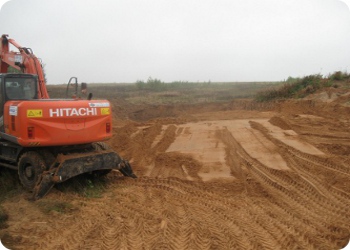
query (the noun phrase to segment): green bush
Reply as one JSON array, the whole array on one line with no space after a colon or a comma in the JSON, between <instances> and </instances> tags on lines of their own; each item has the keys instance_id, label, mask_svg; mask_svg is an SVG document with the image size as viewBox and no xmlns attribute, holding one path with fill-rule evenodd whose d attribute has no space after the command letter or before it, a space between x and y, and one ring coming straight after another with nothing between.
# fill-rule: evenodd
<instances>
[{"instance_id":1,"label":"green bush","mask_svg":"<svg viewBox=\"0 0 350 250\"><path fill-rule=\"evenodd\" d=\"M147 90L160 91L165 89L166 88L165 83L160 80L156 78L149 77L147 81L148 82L145 82L141 80L137 80L135 84L137 88L137 89L142 90Z\"/></svg>"},{"instance_id":2,"label":"green bush","mask_svg":"<svg viewBox=\"0 0 350 250\"><path fill-rule=\"evenodd\" d=\"M258 102L269 101L278 99L295 98L302 98L308 95L313 93L322 87L327 86L329 82L328 78L324 80L320 74L313 75L307 76L303 78L293 78L289 77L287 81L283 85L276 88L265 90L258 92L255 98Z\"/></svg>"},{"instance_id":3,"label":"green bush","mask_svg":"<svg viewBox=\"0 0 350 250\"><path fill-rule=\"evenodd\" d=\"M144 81L138 80L137 80L135 84L137 88L137 89L141 90L146 88L146 83Z\"/></svg>"},{"instance_id":4,"label":"green bush","mask_svg":"<svg viewBox=\"0 0 350 250\"><path fill-rule=\"evenodd\" d=\"M327 77L331 80L339 81L349 79L350 77L350 75L347 73L345 72L337 71L332 74Z\"/></svg>"}]
</instances>

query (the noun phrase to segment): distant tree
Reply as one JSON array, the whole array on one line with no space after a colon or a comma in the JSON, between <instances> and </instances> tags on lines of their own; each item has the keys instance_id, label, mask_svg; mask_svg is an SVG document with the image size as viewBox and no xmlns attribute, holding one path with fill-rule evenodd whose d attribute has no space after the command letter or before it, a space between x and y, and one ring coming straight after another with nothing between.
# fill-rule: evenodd
<instances>
[{"instance_id":1,"label":"distant tree","mask_svg":"<svg viewBox=\"0 0 350 250\"><path fill-rule=\"evenodd\" d=\"M23 73L21 71L14 68L10 66L9 65L7 72L8 73Z\"/></svg>"},{"instance_id":2,"label":"distant tree","mask_svg":"<svg viewBox=\"0 0 350 250\"><path fill-rule=\"evenodd\" d=\"M349 79L350 75L346 72L337 71L332 74L328 76L330 77L327 77L332 80L339 81L347 79Z\"/></svg>"},{"instance_id":3,"label":"distant tree","mask_svg":"<svg viewBox=\"0 0 350 250\"><path fill-rule=\"evenodd\" d=\"M146 83L145 82L141 80L137 80L136 83L135 82L137 88L141 90L141 89L145 89Z\"/></svg>"},{"instance_id":4,"label":"distant tree","mask_svg":"<svg viewBox=\"0 0 350 250\"><path fill-rule=\"evenodd\" d=\"M7 72L8 73L23 73L23 72L11 66L9 66ZM42 63L42 68L44 76L45 81L47 84L47 80L45 66L47 65L43 64Z\"/></svg>"}]
</instances>

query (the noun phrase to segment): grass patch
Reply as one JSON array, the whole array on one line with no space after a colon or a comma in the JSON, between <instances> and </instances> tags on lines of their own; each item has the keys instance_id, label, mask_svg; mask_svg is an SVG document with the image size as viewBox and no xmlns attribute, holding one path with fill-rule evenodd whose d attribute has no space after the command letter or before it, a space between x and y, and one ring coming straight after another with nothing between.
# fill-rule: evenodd
<instances>
[{"instance_id":1,"label":"grass patch","mask_svg":"<svg viewBox=\"0 0 350 250\"><path fill-rule=\"evenodd\" d=\"M77 194L80 196L88 198L101 198L107 187L107 179L104 177L98 177L88 174L83 174L78 176L77 176L66 181L55 186L57 189L65 193L69 193L69 192Z\"/></svg>"},{"instance_id":2,"label":"grass patch","mask_svg":"<svg viewBox=\"0 0 350 250\"><path fill-rule=\"evenodd\" d=\"M0 229L8 227L6 223L8 219L8 215L7 214L1 205L3 201L20 193L23 192L23 188L20 184L17 172L13 170L1 167L0 168Z\"/></svg>"},{"instance_id":3,"label":"grass patch","mask_svg":"<svg viewBox=\"0 0 350 250\"><path fill-rule=\"evenodd\" d=\"M0 167L0 203L4 200L23 191L23 188L20 183L19 180L18 176L17 171L6 168Z\"/></svg>"},{"instance_id":4,"label":"grass patch","mask_svg":"<svg viewBox=\"0 0 350 250\"><path fill-rule=\"evenodd\" d=\"M13 170L1 167L0 168L0 229L6 228L7 226L8 215L7 214L1 205L3 201L20 193L23 192L23 188L20 184L17 172Z\"/></svg>"},{"instance_id":5,"label":"grass patch","mask_svg":"<svg viewBox=\"0 0 350 250\"><path fill-rule=\"evenodd\" d=\"M55 200L50 200L44 199L46 200L40 200L36 203L41 211L47 214L48 214L53 211L60 213L65 213L70 211L75 210L75 209L72 204L71 204L67 202L63 202Z\"/></svg>"}]
</instances>

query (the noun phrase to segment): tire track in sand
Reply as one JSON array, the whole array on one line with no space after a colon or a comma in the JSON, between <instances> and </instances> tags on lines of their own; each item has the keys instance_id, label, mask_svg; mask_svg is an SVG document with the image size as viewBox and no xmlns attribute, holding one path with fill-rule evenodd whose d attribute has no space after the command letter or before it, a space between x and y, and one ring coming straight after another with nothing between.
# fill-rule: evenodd
<instances>
[{"instance_id":1,"label":"tire track in sand","mask_svg":"<svg viewBox=\"0 0 350 250\"><path fill-rule=\"evenodd\" d=\"M347 209L335 209L339 204L331 204L324 196L320 195L314 185L310 185L309 181L290 171L282 171L269 168L265 166L258 161L250 157L228 131L223 135L226 140L226 144L233 144L235 151L238 147L238 152L241 156L241 161L249 171L253 178L258 181L269 194L276 198L272 204L279 204L290 218L291 212L293 211L292 215L298 218L298 225L294 222L297 234L296 238L306 234L302 231L306 230L307 234L306 236L312 240L313 235L323 235L330 240L324 244L334 247L330 242L335 238L343 240L346 230L347 225L346 220L349 214ZM334 225L341 226L340 230L334 230ZM231 138L230 143L227 138ZM280 201L283 196L283 202ZM305 236L301 238L305 239Z\"/></svg>"}]
</instances>

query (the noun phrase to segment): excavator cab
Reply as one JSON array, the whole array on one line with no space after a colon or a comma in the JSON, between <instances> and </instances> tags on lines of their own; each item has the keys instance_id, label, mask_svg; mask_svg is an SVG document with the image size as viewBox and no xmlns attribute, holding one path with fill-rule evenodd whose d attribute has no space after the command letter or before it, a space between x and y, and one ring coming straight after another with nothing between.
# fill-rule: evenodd
<instances>
[{"instance_id":1,"label":"excavator cab","mask_svg":"<svg viewBox=\"0 0 350 250\"><path fill-rule=\"evenodd\" d=\"M26 74L0 74L0 132L4 132L4 116L3 118L4 112L4 107L5 103L9 101L24 100L28 100L37 99L38 95L38 80L36 75Z\"/></svg>"},{"instance_id":2,"label":"excavator cab","mask_svg":"<svg viewBox=\"0 0 350 250\"><path fill-rule=\"evenodd\" d=\"M38 86L37 81L37 77L33 75L29 75L19 74L17 75L8 75L3 79L4 85L3 83L4 95L3 94L4 98L5 101L12 100L28 100L37 99L37 92Z\"/></svg>"}]
</instances>

